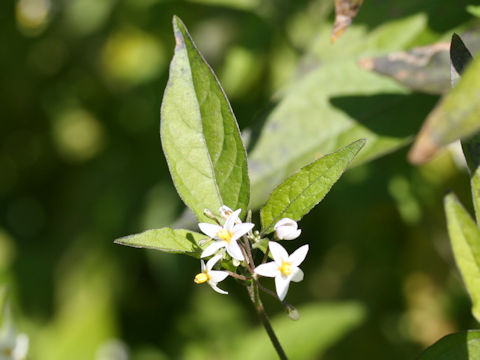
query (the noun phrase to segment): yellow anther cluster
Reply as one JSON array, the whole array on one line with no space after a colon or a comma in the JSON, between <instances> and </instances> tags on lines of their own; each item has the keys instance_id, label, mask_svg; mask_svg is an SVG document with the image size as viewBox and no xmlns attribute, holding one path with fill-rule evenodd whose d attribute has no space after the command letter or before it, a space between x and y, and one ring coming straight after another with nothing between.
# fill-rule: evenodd
<instances>
[{"instance_id":1,"label":"yellow anther cluster","mask_svg":"<svg viewBox=\"0 0 480 360\"><path fill-rule=\"evenodd\" d=\"M225 229L222 229L218 231L216 235L217 235L217 237L227 242L227 243L230 242L233 235L232 233Z\"/></svg>"},{"instance_id":2,"label":"yellow anther cluster","mask_svg":"<svg viewBox=\"0 0 480 360\"><path fill-rule=\"evenodd\" d=\"M209 276L207 273L201 272L203 273L199 273L195 276L194 281L195 283L200 284L204 283L208 281L210 277Z\"/></svg>"},{"instance_id":3,"label":"yellow anther cluster","mask_svg":"<svg viewBox=\"0 0 480 360\"><path fill-rule=\"evenodd\" d=\"M291 263L286 262L282 262L282 264L278 269L282 274L283 275L290 275L292 272L292 268Z\"/></svg>"}]
</instances>

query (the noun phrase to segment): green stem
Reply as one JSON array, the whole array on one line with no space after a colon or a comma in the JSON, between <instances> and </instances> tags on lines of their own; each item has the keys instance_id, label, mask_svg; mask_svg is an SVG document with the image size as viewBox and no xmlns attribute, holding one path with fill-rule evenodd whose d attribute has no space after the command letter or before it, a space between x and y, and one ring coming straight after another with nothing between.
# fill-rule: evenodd
<instances>
[{"instance_id":1,"label":"green stem","mask_svg":"<svg viewBox=\"0 0 480 360\"><path fill-rule=\"evenodd\" d=\"M288 360L288 359L274 331L271 325L270 321L261 301L259 294L258 288L255 282L251 282L253 283L247 287L251 300L254 305L262 323L276 351L278 355L281 360Z\"/></svg>"}]
</instances>

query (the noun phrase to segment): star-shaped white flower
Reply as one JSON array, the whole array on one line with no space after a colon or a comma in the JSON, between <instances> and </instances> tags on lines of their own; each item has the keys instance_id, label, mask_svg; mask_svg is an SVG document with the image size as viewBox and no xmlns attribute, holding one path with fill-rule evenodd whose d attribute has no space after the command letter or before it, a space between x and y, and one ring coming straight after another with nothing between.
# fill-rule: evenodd
<instances>
[{"instance_id":1,"label":"star-shaped white flower","mask_svg":"<svg viewBox=\"0 0 480 360\"><path fill-rule=\"evenodd\" d=\"M0 336L0 360L22 360L26 359L27 354L29 345L29 339L26 334L22 334L16 335L12 324L7 324L2 330Z\"/></svg>"},{"instance_id":2,"label":"star-shaped white flower","mask_svg":"<svg viewBox=\"0 0 480 360\"><path fill-rule=\"evenodd\" d=\"M226 251L236 260L243 261L244 257L240 247L236 241L254 227L254 223L243 223L239 221L240 208L229 215L223 227L215 224L205 223L199 223L199 229L215 241L204 250L201 255L202 258L212 255L222 248L226 248Z\"/></svg>"},{"instance_id":3,"label":"star-shaped white flower","mask_svg":"<svg viewBox=\"0 0 480 360\"><path fill-rule=\"evenodd\" d=\"M298 227L297 223L293 220L289 218L283 218L277 222L274 227L275 233L278 239L283 240L291 240L295 239L300 235L301 231Z\"/></svg>"},{"instance_id":4,"label":"star-shaped white flower","mask_svg":"<svg viewBox=\"0 0 480 360\"><path fill-rule=\"evenodd\" d=\"M205 261L201 260L201 272L195 276L194 283L201 284L206 282L217 292L223 294L227 294L229 293L217 287L218 282L222 281L228 276L228 272L216 270L212 270L213 266L218 262L218 260L222 258L222 255L218 255L214 257L212 257L205 266Z\"/></svg>"},{"instance_id":5,"label":"star-shaped white flower","mask_svg":"<svg viewBox=\"0 0 480 360\"><path fill-rule=\"evenodd\" d=\"M305 258L309 248L308 245L304 245L296 250L289 256L286 250L278 243L270 241L269 246L270 251L275 261L260 265L255 268L255 273L263 276L275 278L276 291L279 298L283 301L288 291L290 281L299 282L303 280L304 274L302 270L298 266L302 263Z\"/></svg>"}]
</instances>

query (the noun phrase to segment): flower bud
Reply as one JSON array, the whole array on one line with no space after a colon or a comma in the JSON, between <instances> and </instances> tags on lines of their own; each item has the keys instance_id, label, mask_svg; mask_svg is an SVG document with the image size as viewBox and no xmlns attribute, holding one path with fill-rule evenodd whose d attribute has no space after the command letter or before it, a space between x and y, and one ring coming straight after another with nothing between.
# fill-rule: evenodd
<instances>
[{"instance_id":1,"label":"flower bud","mask_svg":"<svg viewBox=\"0 0 480 360\"><path fill-rule=\"evenodd\" d=\"M274 227L276 237L281 240L291 240L295 239L300 235L301 231L298 227L297 223L293 220L289 218L283 218L276 223Z\"/></svg>"}]
</instances>

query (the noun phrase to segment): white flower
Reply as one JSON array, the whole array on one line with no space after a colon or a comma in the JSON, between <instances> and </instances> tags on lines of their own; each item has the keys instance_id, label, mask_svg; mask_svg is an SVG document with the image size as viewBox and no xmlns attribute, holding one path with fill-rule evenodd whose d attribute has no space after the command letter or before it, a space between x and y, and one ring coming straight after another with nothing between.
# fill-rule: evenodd
<instances>
[{"instance_id":1,"label":"white flower","mask_svg":"<svg viewBox=\"0 0 480 360\"><path fill-rule=\"evenodd\" d=\"M25 334L20 334L17 336L13 327L10 323L2 330L0 337L0 360L22 360L26 359L27 354L29 345L29 337Z\"/></svg>"},{"instance_id":2,"label":"white flower","mask_svg":"<svg viewBox=\"0 0 480 360\"><path fill-rule=\"evenodd\" d=\"M269 246L270 251L275 261L260 265L255 268L255 273L263 276L275 278L276 291L279 298L283 301L288 291L290 281L299 282L303 280L304 275L302 270L298 266L302 263L305 258L309 248L308 245L304 245L296 250L289 256L286 250L278 243L270 241Z\"/></svg>"},{"instance_id":3,"label":"white flower","mask_svg":"<svg viewBox=\"0 0 480 360\"><path fill-rule=\"evenodd\" d=\"M297 223L293 220L289 218L283 218L277 222L274 227L275 232L278 239L283 240L291 240L295 239L300 235L301 231L298 227Z\"/></svg>"},{"instance_id":4,"label":"white flower","mask_svg":"<svg viewBox=\"0 0 480 360\"><path fill-rule=\"evenodd\" d=\"M254 227L254 223L241 223L238 217L242 209L238 209L229 215L223 227L215 224L205 223L199 223L199 227L201 231L216 241L211 244L202 252L201 257L203 258L212 255L222 248L225 247L228 253L235 259L241 261L245 260L240 247L237 243L237 240L249 231Z\"/></svg>"},{"instance_id":5,"label":"white flower","mask_svg":"<svg viewBox=\"0 0 480 360\"><path fill-rule=\"evenodd\" d=\"M223 294L227 294L229 293L217 287L217 283L222 281L228 276L228 272L224 271L220 271L212 270L213 266L218 262L218 260L222 258L222 255L218 255L214 257L212 257L205 266L205 261L201 260L201 270L202 272L196 275L194 281L195 283L200 284L207 282L216 292Z\"/></svg>"}]
</instances>

